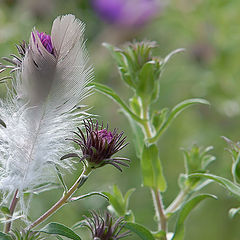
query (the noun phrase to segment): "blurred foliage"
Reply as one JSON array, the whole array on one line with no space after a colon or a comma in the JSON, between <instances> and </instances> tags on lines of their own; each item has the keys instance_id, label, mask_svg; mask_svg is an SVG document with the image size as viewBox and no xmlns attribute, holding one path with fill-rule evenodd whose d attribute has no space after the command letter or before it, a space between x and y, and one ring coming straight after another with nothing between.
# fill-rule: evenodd
<instances>
[{"instance_id":1,"label":"blurred foliage","mask_svg":"<svg viewBox=\"0 0 240 240\"><path fill-rule=\"evenodd\" d=\"M126 91L117 73L117 68L108 52L101 44L105 42L120 46L126 42L134 39L141 40L145 39L156 41L159 46L155 51L155 55L166 56L168 52L180 47L186 48L186 52L174 57L169 63L162 76L160 94L160 99L154 104L161 107L166 106L171 108L177 102L194 97L202 97L208 100L211 104L210 108L199 106L187 111L175 121L160 143L160 155L165 173L168 182L169 190L164 196L166 204L170 203L178 191L177 180L178 173L184 172L184 160L180 151L180 147L186 148L194 143L205 146L214 145L213 155L217 157L216 161L210 166L211 172L227 177L231 176L231 160L229 156L224 150L226 143L219 137L223 135L236 141L240 138L238 130L240 118L240 70L239 66L240 58L240 33L238 24L240 20L239 10L240 2L235 0L179 0L165 1L166 5L163 11L150 22L144 25L133 28L129 28L108 24L98 17L91 6L91 2L86 0L0 0L0 57L7 56L11 53L16 53L15 44L28 39L33 26L37 27L40 31L49 31L53 19L59 14L73 13L87 24L86 33L91 64L95 67L96 82L105 83L111 87L122 96L129 97L131 93ZM154 223L152 217L154 210L143 207L151 205L151 196L147 189L141 187L139 161L135 156L130 127L127 121L117 110L117 105L104 96L96 93L84 101L92 108L91 112L99 115L99 120L107 121L113 127L118 127L127 133L130 144L123 154L132 159L131 168L121 174L116 171L109 171L110 166L95 172L81 190L82 195L88 191L109 191L109 183L116 183L124 193L130 188L137 188L129 203L131 209L133 209L136 221L153 229ZM240 218L239 214L233 219L228 219L228 210L234 206L239 207L239 202L222 191L222 188L209 184L208 189L213 193L220 196L218 201L207 201L197 208L186 222L190 227L186 227L186 239L237 240L240 235L239 224ZM51 217L50 221L58 221L70 227L82 217L90 209L106 208L107 202L100 198L91 198L70 204L63 208ZM34 219L55 203L55 199L60 197L60 191L56 190L35 196L31 207L32 219ZM74 176L68 176L66 181L69 186L78 175L77 170ZM0 94L3 98L6 90L1 86ZM174 230L174 225L169 225L170 230Z\"/></svg>"}]
</instances>

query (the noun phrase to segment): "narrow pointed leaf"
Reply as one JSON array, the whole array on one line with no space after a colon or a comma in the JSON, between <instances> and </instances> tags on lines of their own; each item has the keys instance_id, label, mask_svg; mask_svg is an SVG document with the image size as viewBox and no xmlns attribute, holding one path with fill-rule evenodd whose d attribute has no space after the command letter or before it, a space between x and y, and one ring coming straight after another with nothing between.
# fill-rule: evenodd
<instances>
[{"instance_id":1,"label":"narrow pointed leaf","mask_svg":"<svg viewBox=\"0 0 240 240\"><path fill-rule=\"evenodd\" d=\"M63 156L62 156L60 160L62 160L75 157L79 158L79 155L75 153L71 153L67 154Z\"/></svg>"},{"instance_id":2,"label":"narrow pointed leaf","mask_svg":"<svg viewBox=\"0 0 240 240\"><path fill-rule=\"evenodd\" d=\"M130 189L126 192L126 193L124 197L125 208L127 211L129 202L131 196L133 193L133 191L134 193L136 189L134 188Z\"/></svg>"},{"instance_id":3,"label":"narrow pointed leaf","mask_svg":"<svg viewBox=\"0 0 240 240\"><path fill-rule=\"evenodd\" d=\"M57 223L54 222L47 224L45 227L40 230L40 232L45 232L43 233L58 235L66 237L70 239L77 240L81 240L81 238L73 231L69 228L64 225Z\"/></svg>"},{"instance_id":4,"label":"narrow pointed leaf","mask_svg":"<svg viewBox=\"0 0 240 240\"><path fill-rule=\"evenodd\" d=\"M185 50L184 48L181 48L177 49L168 54L164 59L162 67L164 67L165 64L176 54L182 52L186 51Z\"/></svg>"},{"instance_id":5,"label":"narrow pointed leaf","mask_svg":"<svg viewBox=\"0 0 240 240\"><path fill-rule=\"evenodd\" d=\"M211 198L215 199L217 198L213 195L207 194L200 194L202 195L198 195L193 198L185 203L182 207L179 213L178 220L177 220L175 232L173 237L172 240L183 240L184 238L184 223L190 212L203 200L207 198Z\"/></svg>"},{"instance_id":6,"label":"narrow pointed leaf","mask_svg":"<svg viewBox=\"0 0 240 240\"><path fill-rule=\"evenodd\" d=\"M129 122L131 127L134 134L133 135L133 142L135 147L136 155L139 159L141 158L143 146L144 146L144 134L141 128L136 122L134 119L132 119L130 115L125 111L123 111L123 112L127 118Z\"/></svg>"},{"instance_id":7,"label":"narrow pointed leaf","mask_svg":"<svg viewBox=\"0 0 240 240\"><path fill-rule=\"evenodd\" d=\"M86 226L86 220L84 220L86 219L82 220L76 223L72 226L72 229L75 230L82 227Z\"/></svg>"},{"instance_id":8,"label":"narrow pointed leaf","mask_svg":"<svg viewBox=\"0 0 240 240\"><path fill-rule=\"evenodd\" d=\"M108 43L104 43L106 42L102 43L102 45L108 49L116 61L118 65L121 65L123 57L122 53L121 52L122 50L121 49L117 49L117 48Z\"/></svg>"},{"instance_id":9,"label":"narrow pointed leaf","mask_svg":"<svg viewBox=\"0 0 240 240\"><path fill-rule=\"evenodd\" d=\"M140 239L145 240L155 240L155 239L152 234L148 229L141 225L136 223L127 222L125 226L125 228L130 230L132 232L136 233Z\"/></svg>"},{"instance_id":10,"label":"narrow pointed leaf","mask_svg":"<svg viewBox=\"0 0 240 240\"><path fill-rule=\"evenodd\" d=\"M122 200L120 199L119 199L114 195L107 192L101 192L108 197L109 201L114 209L117 213L117 215L122 216L125 214L125 210L124 203L120 201Z\"/></svg>"},{"instance_id":11,"label":"narrow pointed leaf","mask_svg":"<svg viewBox=\"0 0 240 240\"><path fill-rule=\"evenodd\" d=\"M123 195L121 191L117 185L115 183L113 186L113 191L114 195L118 200L119 198L119 201L123 203L124 201Z\"/></svg>"},{"instance_id":12,"label":"narrow pointed leaf","mask_svg":"<svg viewBox=\"0 0 240 240\"><path fill-rule=\"evenodd\" d=\"M5 206L1 206L0 209L1 212L5 215L9 215L10 213L10 212L9 208Z\"/></svg>"},{"instance_id":13,"label":"narrow pointed leaf","mask_svg":"<svg viewBox=\"0 0 240 240\"><path fill-rule=\"evenodd\" d=\"M195 173L197 174L192 174L188 176L191 177L200 177L207 178L213 180L217 183L224 187L233 194L237 196L238 197L240 197L240 186L225 178L211 174L201 173Z\"/></svg>"},{"instance_id":14,"label":"narrow pointed leaf","mask_svg":"<svg viewBox=\"0 0 240 240\"><path fill-rule=\"evenodd\" d=\"M59 236L56 236L58 240L62 240L64 239Z\"/></svg>"},{"instance_id":15,"label":"narrow pointed leaf","mask_svg":"<svg viewBox=\"0 0 240 240\"><path fill-rule=\"evenodd\" d=\"M123 109L125 111L129 114L130 114L131 117L138 122L142 123L145 121L139 117L131 111L124 101L110 88L102 84L96 83L94 83L90 85L92 86L98 91L104 94L112 99L120 105Z\"/></svg>"},{"instance_id":16,"label":"narrow pointed leaf","mask_svg":"<svg viewBox=\"0 0 240 240\"><path fill-rule=\"evenodd\" d=\"M234 182L238 182L239 184L240 178L240 151L237 155L236 159L235 160L232 165L232 173L234 181Z\"/></svg>"},{"instance_id":17,"label":"narrow pointed leaf","mask_svg":"<svg viewBox=\"0 0 240 240\"><path fill-rule=\"evenodd\" d=\"M92 196L97 195L102 197L106 199L107 200L109 200L108 196L107 196L104 194L100 192L92 192L90 193L76 197L71 198L70 201L70 202L84 199Z\"/></svg>"},{"instance_id":18,"label":"narrow pointed leaf","mask_svg":"<svg viewBox=\"0 0 240 240\"><path fill-rule=\"evenodd\" d=\"M156 142L158 139L162 134L169 126L172 121L184 110L189 107L196 104L209 104L209 102L203 99L197 98L193 99L190 99L183 101L174 107L171 111L166 119L166 120L159 130L158 130L156 134L153 138L149 139L149 142L152 143Z\"/></svg>"},{"instance_id":19,"label":"narrow pointed leaf","mask_svg":"<svg viewBox=\"0 0 240 240\"><path fill-rule=\"evenodd\" d=\"M157 146L154 143L153 145L147 146L145 144L143 151L141 161L142 174L143 178L143 182L144 186L146 186L158 189L163 192L165 191L166 187L166 183L165 179L163 175L162 168Z\"/></svg>"},{"instance_id":20,"label":"narrow pointed leaf","mask_svg":"<svg viewBox=\"0 0 240 240\"><path fill-rule=\"evenodd\" d=\"M67 186L64 180L60 170L57 166L56 164L55 166L58 177L59 181L60 181L65 192L69 191L68 190Z\"/></svg>"}]
</instances>

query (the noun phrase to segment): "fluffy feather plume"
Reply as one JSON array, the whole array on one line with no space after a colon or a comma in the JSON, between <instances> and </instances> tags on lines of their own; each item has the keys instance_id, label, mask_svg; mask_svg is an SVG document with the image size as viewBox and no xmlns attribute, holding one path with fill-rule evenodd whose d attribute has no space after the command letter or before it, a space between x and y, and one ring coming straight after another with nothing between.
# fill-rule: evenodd
<instances>
[{"instance_id":1,"label":"fluffy feather plume","mask_svg":"<svg viewBox=\"0 0 240 240\"><path fill-rule=\"evenodd\" d=\"M65 153L71 151L71 147L65 138L69 137L69 132L74 128L76 121L79 123L79 113L73 111L82 99L88 95L90 90L87 86L93 75L91 67L86 67L88 60L83 37L84 27L83 23L77 19L72 15L66 15L55 19L52 27L51 38L47 35L40 34L34 29L31 34L28 46L20 68L17 72L17 78L13 82L13 90L9 90L7 99L0 102L0 118L6 123L6 128L0 125L0 189L5 193L15 191L17 188L21 196L22 191L34 189L37 185L50 181L54 176L52 170L56 164L61 167L68 168L71 164L67 161L59 161L60 157Z\"/></svg>"}]
</instances>

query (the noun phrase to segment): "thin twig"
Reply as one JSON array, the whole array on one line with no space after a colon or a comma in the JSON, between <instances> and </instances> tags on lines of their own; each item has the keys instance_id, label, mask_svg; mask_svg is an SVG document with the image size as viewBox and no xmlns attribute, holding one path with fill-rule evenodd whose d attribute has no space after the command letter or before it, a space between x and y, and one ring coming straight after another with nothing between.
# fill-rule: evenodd
<instances>
[{"instance_id":1,"label":"thin twig","mask_svg":"<svg viewBox=\"0 0 240 240\"><path fill-rule=\"evenodd\" d=\"M35 227L44 221L53 214L65 204L68 200L75 192L84 181L85 183L86 175L87 177L90 173L92 169L90 168L86 168L79 177L69 190L68 192L64 194L60 200L56 203L46 212L35 221L29 226L27 228L28 230L31 229Z\"/></svg>"}]
</instances>

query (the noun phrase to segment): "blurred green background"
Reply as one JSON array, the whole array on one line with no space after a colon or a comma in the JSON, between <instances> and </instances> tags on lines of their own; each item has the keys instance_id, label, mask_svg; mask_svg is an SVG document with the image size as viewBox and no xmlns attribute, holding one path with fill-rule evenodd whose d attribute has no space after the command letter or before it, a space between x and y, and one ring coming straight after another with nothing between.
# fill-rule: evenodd
<instances>
[{"instance_id":1,"label":"blurred green background","mask_svg":"<svg viewBox=\"0 0 240 240\"><path fill-rule=\"evenodd\" d=\"M91 64L95 70L95 81L109 85L125 99L129 97L131 93L120 79L115 65L109 53L101 44L107 42L121 47L126 41L136 40L156 40L159 46L155 52L156 56L165 56L171 51L177 48L184 47L187 51L177 55L169 62L166 69L161 78L161 90L160 100L155 104L155 108L170 107L187 98L200 97L207 99L211 103L211 107L201 106L193 107L179 116L164 135L159 144L165 175L168 181L168 189L164 196L164 202L167 206L174 198L178 191L177 181L179 173L184 172L183 157L180 147L188 148L195 143L205 146L210 145L214 146L213 154L218 158L210 167L212 173L231 178L231 156L224 150L226 144L220 136L225 136L235 141L239 140L240 104L240 32L239 28L240 16L240 1L232 0L180 0L164 1L158 12L148 21L137 26L119 24L104 20L92 6L91 1L83 0L0 0L0 57L8 56L12 53L16 53L15 44L22 40L27 40L34 25L40 31L50 32L52 22L57 15L72 13L86 23L86 35ZM126 133L130 144L120 155L129 157L132 161L131 167L121 173L109 166L99 169L93 173L80 192L85 193L89 191L111 191L110 185L117 183L123 192L133 187L137 189L131 200L130 205L135 214L137 222L156 230L156 226L153 218L154 212L149 191L141 186L139 159L135 156L130 127L126 119L118 110L118 106L109 99L99 93L95 93L83 102L92 108L90 112L99 115L98 120L109 123L111 128L117 127ZM218 201L208 200L195 209L187 220L186 233L186 240L198 240L202 239L221 240L240 240L240 215L231 220L228 216L228 210L232 207L238 207L240 203L215 184L211 184L202 191L213 193L219 197ZM82 219L82 214L87 214L89 209L105 209L108 203L97 196L63 207L58 213L51 217L50 221L58 221L69 226ZM52 205L61 195L61 190L54 190L34 197L31 208L31 218L35 219ZM69 186L79 174L80 169L77 165L73 175L67 174L67 182ZM1 86L0 93L3 98L6 90ZM174 229L174 220L169 226L170 231ZM131 239L137 239L134 235Z\"/></svg>"}]
</instances>

